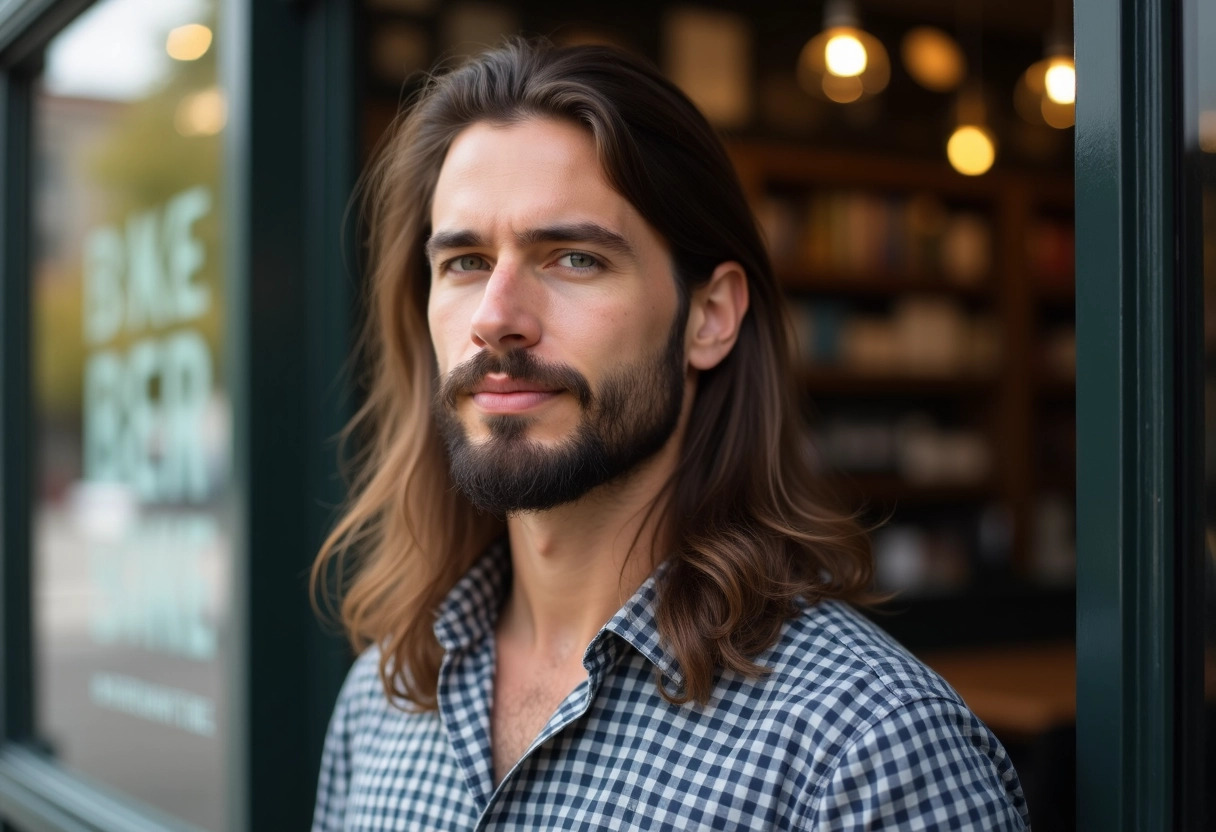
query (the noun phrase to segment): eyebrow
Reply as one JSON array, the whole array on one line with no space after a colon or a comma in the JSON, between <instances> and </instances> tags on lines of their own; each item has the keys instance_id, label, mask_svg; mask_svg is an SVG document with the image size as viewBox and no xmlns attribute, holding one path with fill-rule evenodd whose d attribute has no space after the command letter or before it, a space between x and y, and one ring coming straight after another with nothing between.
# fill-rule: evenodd
<instances>
[{"instance_id":1,"label":"eyebrow","mask_svg":"<svg viewBox=\"0 0 1216 832\"><path fill-rule=\"evenodd\" d=\"M528 246L546 242L588 243L611 251L627 258L636 259L635 249L624 236L597 223L587 222L551 226L526 230L515 234L520 245ZM429 237L425 244L425 253L429 261L433 260L438 252L449 249L481 247L485 245L484 239L471 230L438 231Z\"/></svg>"},{"instance_id":2,"label":"eyebrow","mask_svg":"<svg viewBox=\"0 0 1216 832\"><path fill-rule=\"evenodd\" d=\"M433 261L437 253L444 250L459 248L474 248L484 245L482 239L472 231L462 230L460 231L442 231L434 233L427 239L424 247L425 255L429 261Z\"/></svg>"}]
</instances>

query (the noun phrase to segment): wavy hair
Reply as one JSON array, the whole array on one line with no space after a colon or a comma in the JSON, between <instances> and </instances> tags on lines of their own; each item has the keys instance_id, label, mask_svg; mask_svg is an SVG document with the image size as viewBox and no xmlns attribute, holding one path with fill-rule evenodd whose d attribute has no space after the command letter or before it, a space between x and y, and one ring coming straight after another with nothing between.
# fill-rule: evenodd
<instances>
[{"instance_id":1,"label":"wavy hair","mask_svg":"<svg viewBox=\"0 0 1216 832\"><path fill-rule=\"evenodd\" d=\"M517 39L430 80L395 127L363 183L369 250L369 314L361 346L369 373L367 398L345 431L358 445L349 503L313 563L312 587L325 612L338 616L356 650L379 644L381 677L388 697L405 708L434 709L442 650L432 630L435 611L447 593L503 528L502 521L477 511L450 483L446 453L431 412L436 366L426 318L429 270L424 254L432 197L447 150L460 132L476 122L514 123L533 118L563 119L580 125L591 134L605 177L668 243L682 300L723 261L738 261L747 273L750 301L735 347L717 367L699 374L685 440L662 507L671 541L658 591L657 621L660 637L684 670L685 684L675 692L659 688L671 702L707 701L722 668L754 676L765 671L754 659L777 640L783 622L796 613L799 598L811 603L832 597L865 602L873 570L868 540L854 517L836 510L821 490L799 404L785 309L765 248L735 172L714 130L685 95L643 60L603 47L559 47Z\"/></svg>"}]
</instances>

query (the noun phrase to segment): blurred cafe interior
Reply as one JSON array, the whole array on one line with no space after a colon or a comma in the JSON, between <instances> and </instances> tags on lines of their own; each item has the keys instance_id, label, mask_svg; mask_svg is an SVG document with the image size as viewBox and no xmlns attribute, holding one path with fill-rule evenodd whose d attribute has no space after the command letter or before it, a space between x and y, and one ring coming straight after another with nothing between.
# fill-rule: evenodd
<instances>
[{"instance_id":1,"label":"blurred cafe interior","mask_svg":"<svg viewBox=\"0 0 1216 832\"><path fill-rule=\"evenodd\" d=\"M1107 510L1078 512L1078 495L1122 487L1077 440L1078 407L1116 400L1078 395L1076 145L1074 4L1068 0L969 3L962 0L615 0L13 0L0 6L0 542L0 824L17 830L256 830L306 828L325 726L351 656L341 637L317 622L307 595L307 569L344 495L334 438L360 401L355 354L361 287L356 179L428 71L521 33L564 44L609 43L649 58L685 91L723 135L788 297L799 360L799 387L823 480L872 527L877 589L891 599L866 613L948 680L1010 750L1038 832L1078 829L1078 690L1112 677L1083 673L1077 623L1083 596L1116 645L1092 669L1150 667L1161 648L1191 670L1176 677L1216 702L1214 637L1210 554L1163 573L1151 558L1117 560L1120 578L1095 582L1123 600L1127 575L1172 575L1164 585L1145 579L1145 606L1114 614L1078 590L1078 526L1102 533ZM1140 375L1123 404L1149 400L1146 435L1179 437L1159 458L1173 484L1163 504L1179 530L1216 515L1197 495L1216 469L1211 411L1203 450L1203 360L1216 361L1216 59L1197 56L1196 26L1216 37L1216 15L1199 0L1120 0L1128 9L1173 14L1182 49L1144 63L1129 46L1093 47L1102 61L1178 89L1181 151L1126 149L1127 157L1204 177L1206 197L1177 192L1180 290L1127 324L1164 344L1206 345L1195 361L1175 357L1168 409ZM1216 753L1210 725L1174 717L1134 733L1131 713L1192 713L1113 692L1129 760L1167 734L1191 757L1156 795L1151 772L1127 793L1171 818L1202 817L1202 755ZM1095 338L1083 377L1132 379L1095 362L1117 347ZM1089 255L1138 250L1113 232L1089 232ZM1094 295L1088 306L1149 295L1149 281ZM1184 635L1135 641L1162 620ZM1204 552L1203 540L1177 533L1178 552ZM1147 106L1126 123L1171 123ZM1131 81L1110 80L1114 98L1132 100ZM1127 195L1090 206L1132 211ZM1120 213L1122 234L1141 233Z\"/></svg>"}]
</instances>

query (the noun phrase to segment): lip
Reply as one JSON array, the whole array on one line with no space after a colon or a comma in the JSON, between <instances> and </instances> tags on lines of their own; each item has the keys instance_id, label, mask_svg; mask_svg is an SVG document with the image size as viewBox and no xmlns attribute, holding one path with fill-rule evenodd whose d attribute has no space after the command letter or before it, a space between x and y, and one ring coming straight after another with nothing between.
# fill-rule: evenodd
<instances>
[{"instance_id":1,"label":"lip","mask_svg":"<svg viewBox=\"0 0 1216 832\"><path fill-rule=\"evenodd\" d=\"M471 389L471 394L476 395L483 393L498 394L529 393L557 393L556 389L546 385L528 381L516 379L502 374L490 374L485 377Z\"/></svg>"},{"instance_id":2,"label":"lip","mask_svg":"<svg viewBox=\"0 0 1216 832\"><path fill-rule=\"evenodd\" d=\"M557 397L561 391L538 383L515 379L502 375L489 375L473 387L471 397L478 409L486 413L516 413L526 411L539 406Z\"/></svg>"}]
</instances>

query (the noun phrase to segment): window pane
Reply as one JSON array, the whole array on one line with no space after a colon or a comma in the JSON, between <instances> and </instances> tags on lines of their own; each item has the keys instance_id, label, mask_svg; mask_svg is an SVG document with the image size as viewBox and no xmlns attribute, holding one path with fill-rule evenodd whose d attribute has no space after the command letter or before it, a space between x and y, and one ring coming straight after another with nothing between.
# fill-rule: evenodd
<instances>
[{"instance_id":1,"label":"window pane","mask_svg":"<svg viewBox=\"0 0 1216 832\"><path fill-rule=\"evenodd\" d=\"M227 118L224 92L216 81L215 0L102 0L51 41L34 102L34 235L32 368L37 444L33 532L37 733L55 758L76 772L208 830L226 828L225 776L230 635L228 583L232 554L229 494L232 413L226 383L220 136Z\"/></svg>"},{"instance_id":2,"label":"window pane","mask_svg":"<svg viewBox=\"0 0 1216 832\"><path fill-rule=\"evenodd\" d=\"M1210 47L1216 37L1216 8L1210 2L1195 3L1198 32L1187 41L1190 48L1198 47L1195 56L1198 76L1195 88L1198 96L1200 156L1202 203L1202 257L1204 312L1205 375L1205 542L1204 672L1205 688L1205 782L1210 784L1216 776L1216 53ZM1216 823L1216 789L1204 789L1207 802L1206 812L1209 828Z\"/></svg>"}]
</instances>

